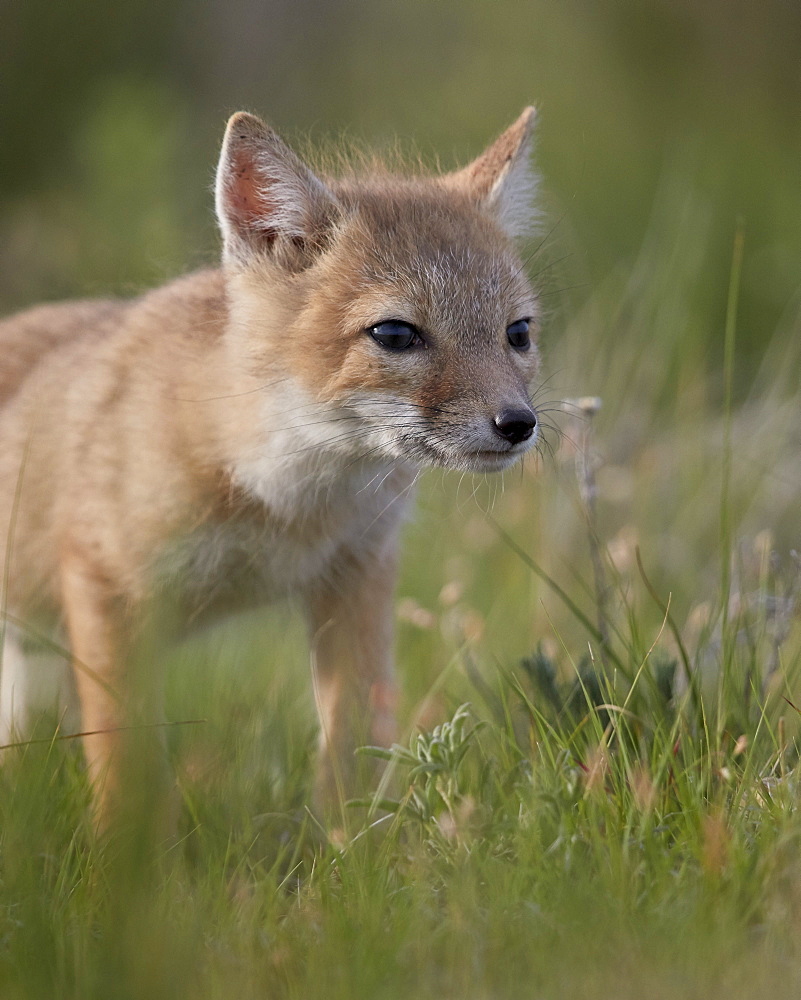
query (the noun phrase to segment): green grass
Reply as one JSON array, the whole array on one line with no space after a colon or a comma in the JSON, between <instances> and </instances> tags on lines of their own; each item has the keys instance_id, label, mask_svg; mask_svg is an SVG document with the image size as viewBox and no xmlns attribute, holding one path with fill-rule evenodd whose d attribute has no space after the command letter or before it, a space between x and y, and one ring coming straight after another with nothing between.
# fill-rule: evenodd
<instances>
[{"instance_id":1,"label":"green grass","mask_svg":"<svg viewBox=\"0 0 801 1000\"><path fill-rule=\"evenodd\" d=\"M390 760L391 780L329 837L306 812L316 735L308 663L300 625L280 611L242 617L166 651L170 757L181 792L180 841L165 849L152 834L153 791L146 778L131 790L137 819L101 851L88 829L86 784L78 746L58 739L7 752L0 778L0 996L4 998L319 998L714 997L797 996L801 987L801 826L797 806L801 567L790 549L799 547L798 319L775 332L760 373L737 382L733 320L721 306L719 358L701 358L690 304L700 237L685 225L668 240L660 221L633 268L601 287L547 350L552 378L542 399L598 393L604 404L589 424L563 414L551 457L493 482L430 474L406 540L397 625L407 738ZM597 492L593 511L587 506L588 469ZM725 386L721 382L724 329L728 329Z\"/></svg>"},{"instance_id":2,"label":"green grass","mask_svg":"<svg viewBox=\"0 0 801 1000\"><path fill-rule=\"evenodd\" d=\"M146 823L99 853L86 827L84 785L78 754L60 744L26 749L4 769L0 985L3 997L272 997L599 996L685 995L712 996L797 995L801 893L795 750L758 710L732 727L708 702L700 718L691 700L672 691L646 663L635 685L603 690L586 690L548 675L549 662L543 657L474 691L475 702L395 755L397 797L367 821L327 844L302 810L307 764L309 710L286 686L261 691L242 663L225 691L204 690L209 729L175 730L173 752L185 797L182 842L167 851L150 842Z\"/></svg>"}]
</instances>

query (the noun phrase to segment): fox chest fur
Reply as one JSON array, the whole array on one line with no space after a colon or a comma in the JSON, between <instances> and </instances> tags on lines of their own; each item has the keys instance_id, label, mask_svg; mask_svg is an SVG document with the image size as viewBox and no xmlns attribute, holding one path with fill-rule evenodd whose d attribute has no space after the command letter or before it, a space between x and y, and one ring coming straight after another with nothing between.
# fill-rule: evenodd
<instances>
[{"instance_id":1,"label":"fox chest fur","mask_svg":"<svg viewBox=\"0 0 801 1000\"><path fill-rule=\"evenodd\" d=\"M261 469L256 500L232 485L230 494L198 525L181 534L167 546L151 571L154 587L181 593L185 613L191 618L292 595L322 585L335 585L356 552L372 555L387 536L392 536L411 499L415 473L413 469L372 462L347 463L351 467L342 469L340 462L327 469L314 460L299 458L294 462Z\"/></svg>"}]
</instances>

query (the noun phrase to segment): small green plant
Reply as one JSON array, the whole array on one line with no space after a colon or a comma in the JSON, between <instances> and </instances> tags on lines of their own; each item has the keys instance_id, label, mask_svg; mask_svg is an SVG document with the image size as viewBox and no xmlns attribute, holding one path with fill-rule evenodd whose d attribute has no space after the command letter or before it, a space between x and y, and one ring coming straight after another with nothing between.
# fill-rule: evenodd
<instances>
[{"instance_id":1,"label":"small green plant","mask_svg":"<svg viewBox=\"0 0 801 1000\"><path fill-rule=\"evenodd\" d=\"M454 824L467 794L464 762L476 740L476 735L485 723L475 721L470 704L464 703L457 708L451 719L437 726L431 732L419 732L410 739L408 747L396 744L390 749L375 747L362 748L363 753L387 761L391 768L400 770L406 791L399 799L380 799L380 808L398 815L413 818L425 826L440 820L445 814Z\"/></svg>"}]
</instances>

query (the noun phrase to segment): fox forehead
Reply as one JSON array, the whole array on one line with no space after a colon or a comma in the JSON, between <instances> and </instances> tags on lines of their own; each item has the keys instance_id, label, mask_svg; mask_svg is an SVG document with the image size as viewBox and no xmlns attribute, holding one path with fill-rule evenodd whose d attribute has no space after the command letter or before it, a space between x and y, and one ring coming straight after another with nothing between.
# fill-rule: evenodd
<instances>
[{"instance_id":1,"label":"fox forehead","mask_svg":"<svg viewBox=\"0 0 801 1000\"><path fill-rule=\"evenodd\" d=\"M349 303L345 319L360 328L392 317L436 329L500 330L518 318L536 318L537 303L520 257L495 223L466 199L431 182L419 181L375 189L348 190L351 210L332 249L333 269L340 272Z\"/></svg>"}]
</instances>

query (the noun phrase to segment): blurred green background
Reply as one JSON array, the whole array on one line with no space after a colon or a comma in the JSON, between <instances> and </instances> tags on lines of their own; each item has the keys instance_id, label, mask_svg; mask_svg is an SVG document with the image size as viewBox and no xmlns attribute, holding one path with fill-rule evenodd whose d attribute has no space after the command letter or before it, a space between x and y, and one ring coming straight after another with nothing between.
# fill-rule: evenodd
<instances>
[{"instance_id":1,"label":"blurred green background","mask_svg":"<svg viewBox=\"0 0 801 1000\"><path fill-rule=\"evenodd\" d=\"M558 254L572 255L558 268L559 284L573 286L579 302L610 272L631 266L648 229L657 196L667 179L679 177L694 205L692 222L707 230L690 308L718 334L734 223L742 215L749 240L740 313L740 343L752 364L801 286L801 5L790 0L716 0L494 1L282 0L134 0L112 5L90 0L3 0L0 39L0 304L6 311L41 298L137 290L217 256L209 186L226 115L241 108L257 111L290 136L349 134L374 144L399 138L450 166L474 154L530 101L540 108L538 162Z\"/></svg>"}]
</instances>

